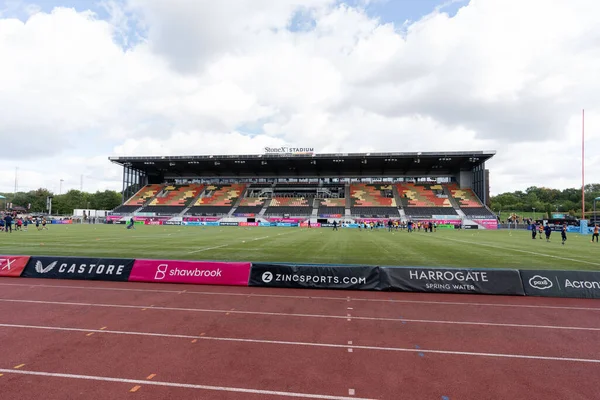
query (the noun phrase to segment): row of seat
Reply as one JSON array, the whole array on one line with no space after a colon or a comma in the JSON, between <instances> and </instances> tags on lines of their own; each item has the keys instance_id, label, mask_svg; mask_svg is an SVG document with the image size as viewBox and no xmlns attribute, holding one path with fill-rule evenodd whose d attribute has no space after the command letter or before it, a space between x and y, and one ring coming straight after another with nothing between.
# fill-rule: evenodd
<instances>
[{"instance_id":1,"label":"row of seat","mask_svg":"<svg viewBox=\"0 0 600 400\"><path fill-rule=\"evenodd\" d=\"M190 184L188 185L169 185L163 188L161 192L148 204L149 207L160 206L168 206L183 207L187 206L189 202L200 194L204 188L204 185L198 184Z\"/></svg>"},{"instance_id":2,"label":"row of seat","mask_svg":"<svg viewBox=\"0 0 600 400\"><path fill-rule=\"evenodd\" d=\"M469 216L489 215L490 213L481 203L471 189L460 189L455 185L399 183L400 184L351 184L350 189L350 207L352 215L398 215L398 205L404 209L406 216L457 215L450 198L453 198L458 206ZM246 190L246 184L209 185L191 184L188 185L147 185L121 206L113 211L123 213L132 212L138 209L151 199L150 203L140 211L145 212L155 212L161 214L174 214L179 213L191 205L188 214L227 214ZM243 198L236 210L236 214L258 214L267 205L266 215L285 214L309 215L312 211L312 200L304 197L278 197L270 198L261 197L257 198ZM318 210L319 215L345 214L347 202L344 198L319 199ZM401 204L396 204L396 196L399 196ZM188 204L196 198L194 204Z\"/></svg>"}]
</instances>

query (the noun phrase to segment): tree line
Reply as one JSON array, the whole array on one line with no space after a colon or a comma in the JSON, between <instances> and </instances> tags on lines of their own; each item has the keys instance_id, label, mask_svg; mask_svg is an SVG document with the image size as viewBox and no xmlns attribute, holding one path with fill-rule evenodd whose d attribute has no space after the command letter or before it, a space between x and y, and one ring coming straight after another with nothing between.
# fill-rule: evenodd
<instances>
[{"instance_id":1,"label":"tree line","mask_svg":"<svg viewBox=\"0 0 600 400\"><path fill-rule=\"evenodd\" d=\"M582 194L581 188L572 188L561 190L533 186L524 191L519 191L503 193L490 198L490 208L497 213L504 211L527 212L532 212L535 207L535 213L546 213L549 218L552 213L557 213L568 214L579 217L581 216ZM586 212L593 211L593 200L600 196L600 184L589 184L584 187L586 205L585 203ZM597 206L600 209L600 200Z\"/></svg>"},{"instance_id":2,"label":"tree line","mask_svg":"<svg viewBox=\"0 0 600 400\"><path fill-rule=\"evenodd\" d=\"M22 207L33 213L43 213L47 212L47 198L52 196L52 214L59 215L72 216L74 209L105 210L111 210L120 205L122 201L122 194L113 190L98 191L94 193L90 193L77 190L71 190L63 194L57 195L43 188L27 192L7 193L1 193L6 199L6 203L12 203L13 207Z\"/></svg>"}]
</instances>

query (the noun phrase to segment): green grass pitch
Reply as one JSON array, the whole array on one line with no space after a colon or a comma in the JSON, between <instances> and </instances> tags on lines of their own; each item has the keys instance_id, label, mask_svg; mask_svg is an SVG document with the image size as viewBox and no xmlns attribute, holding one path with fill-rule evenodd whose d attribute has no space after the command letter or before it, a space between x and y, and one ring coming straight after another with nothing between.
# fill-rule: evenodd
<instances>
[{"instance_id":1,"label":"green grass pitch","mask_svg":"<svg viewBox=\"0 0 600 400\"><path fill-rule=\"evenodd\" d=\"M487 268L556 269L600 270L600 244L591 243L591 236L569 233L566 245L561 245L560 233L553 231L550 244L544 240L531 240L530 231L442 230L432 233L399 231L391 233L386 230L362 231L355 229L342 229L336 232L328 228L308 229L304 228L161 226L136 225L135 230L127 230L124 225L50 225L48 231L37 231L33 226L26 232L0 233L0 255L50 255L195 260L258 261L327 264L339 264Z\"/></svg>"}]
</instances>

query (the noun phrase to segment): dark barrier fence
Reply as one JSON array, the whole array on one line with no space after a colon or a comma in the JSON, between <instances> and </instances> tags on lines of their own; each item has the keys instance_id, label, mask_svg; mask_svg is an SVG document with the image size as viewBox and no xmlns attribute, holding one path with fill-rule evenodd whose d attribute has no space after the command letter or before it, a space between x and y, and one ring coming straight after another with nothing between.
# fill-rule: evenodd
<instances>
[{"instance_id":1,"label":"dark barrier fence","mask_svg":"<svg viewBox=\"0 0 600 400\"><path fill-rule=\"evenodd\" d=\"M362 290L444 293L479 294L584 298L600 299L600 272L589 271L482 269L429 268L425 267L393 267L338 265L313 265L270 263L187 261L37 256L0 256L0 277L19 277L119 281L132 281L230 285L264 287Z\"/></svg>"},{"instance_id":2,"label":"dark barrier fence","mask_svg":"<svg viewBox=\"0 0 600 400\"><path fill-rule=\"evenodd\" d=\"M332 289L375 290L380 290L380 268L375 266L347 266L325 265L304 265L282 264L254 263L251 269L249 286L295 288Z\"/></svg>"},{"instance_id":3,"label":"dark barrier fence","mask_svg":"<svg viewBox=\"0 0 600 400\"><path fill-rule=\"evenodd\" d=\"M520 276L518 270L480 269L452 269L412 267L381 267L381 274L382 279L381 286L382 290L418 292L455 293L509 295L525 295Z\"/></svg>"},{"instance_id":4,"label":"dark barrier fence","mask_svg":"<svg viewBox=\"0 0 600 400\"><path fill-rule=\"evenodd\" d=\"M304 265L257 263L252 265L249 286L296 288L377 290L417 292L457 293L512 295L525 295L518 270L470 269L450 269L411 267L344 266L326 265Z\"/></svg>"},{"instance_id":5,"label":"dark barrier fence","mask_svg":"<svg viewBox=\"0 0 600 400\"><path fill-rule=\"evenodd\" d=\"M547 270L519 270L525 290L525 294L529 296L563 297L584 298L600 298L600 272L590 271L569 271Z\"/></svg>"},{"instance_id":6,"label":"dark barrier fence","mask_svg":"<svg viewBox=\"0 0 600 400\"><path fill-rule=\"evenodd\" d=\"M116 281L128 281L135 259L92 258L70 257L41 257L33 256L29 260L21 276L33 278L68 279L91 280Z\"/></svg>"}]
</instances>

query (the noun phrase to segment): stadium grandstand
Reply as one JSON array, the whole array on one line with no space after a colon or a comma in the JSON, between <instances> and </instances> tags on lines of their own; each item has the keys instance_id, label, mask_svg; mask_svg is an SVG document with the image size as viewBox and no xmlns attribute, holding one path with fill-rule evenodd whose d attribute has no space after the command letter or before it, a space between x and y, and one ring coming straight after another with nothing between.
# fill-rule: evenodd
<instances>
[{"instance_id":1,"label":"stadium grandstand","mask_svg":"<svg viewBox=\"0 0 600 400\"><path fill-rule=\"evenodd\" d=\"M475 152L330 154L286 154L140 157L111 157L110 161L123 167L123 204L112 211L111 215L124 217L134 215L165 217L210 217L214 220L247 220L252 222L277 218L296 218L314 222L335 219L351 220L380 219L412 220L429 219L460 220L497 219L489 207L489 174L484 165L496 152Z\"/></svg>"}]
</instances>

